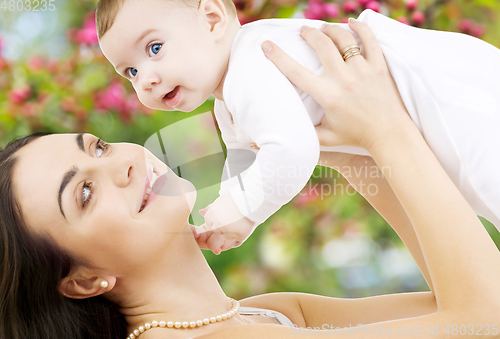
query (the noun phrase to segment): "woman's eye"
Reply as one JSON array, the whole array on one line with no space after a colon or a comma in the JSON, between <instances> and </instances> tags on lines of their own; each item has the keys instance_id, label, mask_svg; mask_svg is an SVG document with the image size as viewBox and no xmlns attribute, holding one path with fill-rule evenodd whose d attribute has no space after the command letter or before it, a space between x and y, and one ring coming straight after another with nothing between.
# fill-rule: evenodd
<instances>
[{"instance_id":1,"label":"woman's eye","mask_svg":"<svg viewBox=\"0 0 500 339\"><path fill-rule=\"evenodd\" d=\"M90 201L92 194L92 184L87 182L84 182L82 190L82 207L85 207L88 202L89 201Z\"/></svg>"},{"instance_id":2,"label":"woman's eye","mask_svg":"<svg viewBox=\"0 0 500 339\"><path fill-rule=\"evenodd\" d=\"M96 157L99 158L102 156L102 155L106 150L109 146L110 145L106 143L100 139L99 139L96 144L96 150L95 148Z\"/></svg>"},{"instance_id":3,"label":"woman's eye","mask_svg":"<svg viewBox=\"0 0 500 339\"><path fill-rule=\"evenodd\" d=\"M155 43L149 47L149 55L151 56L155 55L159 53L162 47L162 44L158 43Z\"/></svg>"},{"instance_id":4,"label":"woman's eye","mask_svg":"<svg viewBox=\"0 0 500 339\"><path fill-rule=\"evenodd\" d=\"M136 76L138 72L137 69L133 68L128 68L126 71L127 76L130 78L132 78Z\"/></svg>"}]
</instances>

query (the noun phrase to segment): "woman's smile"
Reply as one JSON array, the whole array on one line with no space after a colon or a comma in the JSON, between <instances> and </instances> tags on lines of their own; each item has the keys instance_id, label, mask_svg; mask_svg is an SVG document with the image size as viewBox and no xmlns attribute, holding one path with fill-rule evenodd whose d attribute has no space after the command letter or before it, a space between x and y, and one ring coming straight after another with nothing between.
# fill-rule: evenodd
<instances>
[{"instance_id":1,"label":"woman's smile","mask_svg":"<svg viewBox=\"0 0 500 339\"><path fill-rule=\"evenodd\" d=\"M124 274L140 266L145 258L161 259L173 241L186 225L196 196L195 192L194 187L177 175L146 149L140 146L126 143L109 144L105 152L96 146L98 138L89 134L77 135L52 135L43 137L35 141L22 150L14 178L19 198L23 205L23 212L30 228L40 233L46 233L76 256L87 262L100 262L103 267L113 268ZM59 213L58 194L68 169L77 168L76 174L66 182L67 189L61 193L61 205L65 214ZM148 245L135 250L133 255L126 253L141 237L148 238ZM94 192L85 211L81 206L81 201L90 191ZM49 177L42 173L52 173ZM58 152L47 152L54 149Z\"/></svg>"},{"instance_id":2,"label":"woman's smile","mask_svg":"<svg viewBox=\"0 0 500 339\"><path fill-rule=\"evenodd\" d=\"M155 172L151 166L148 171L147 175L145 179L145 185L140 206L139 213L143 211L145 209L146 205L152 201L153 197L154 196L150 196L152 189L152 188L155 184L156 180L158 179L158 175Z\"/></svg>"}]
</instances>

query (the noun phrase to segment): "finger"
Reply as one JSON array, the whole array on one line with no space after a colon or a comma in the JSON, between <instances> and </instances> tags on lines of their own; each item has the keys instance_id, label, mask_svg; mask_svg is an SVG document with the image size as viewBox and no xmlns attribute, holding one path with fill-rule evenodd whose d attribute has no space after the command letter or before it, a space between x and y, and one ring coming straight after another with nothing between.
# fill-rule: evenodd
<instances>
[{"instance_id":1,"label":"finger","mask_svg":"<svg viewBox=\"0 0 500 339\"><path fill-rule=\"evenodd\" d=\"M330 128L328 128L324 127L320 125L315 128L318 138L319 142L321 146L335 146L339 145L338 139L332 132Z\"/></svg>"},{"instance_id":2,"label":"finger","mask_svg":"<svg viewBox=\"0 0 500 339\"><path fill-rule=\"evenodd\" d=\"M305 68L287 54L279 47L275 44L269 41L265 41L262 45L262 48L267 58L271 60L278 69L294 84L307 93L314 93L320 89L318 83L320 78L310 71Z\"/></svg>"},{"instance_id":3,"label":"finger","mask_svg":"<svg viewBox=\"0 0 500 339\"><path fill-rule=\"evenodd\" d=\"M226 240L229 241L233 242L234 241L241 241L245 239L245 236L236 232L232 232L227 231L223 232L223 235Z\"/></svg>"},{"instance_id":4,"label":"finger","mask_svg":"<svg viewBox=\"0 0 500 339\"><path fill-rule=\"evenodd\" d=\"M207 239L208 239L212 232L210 231L208 232L200 233L195 236L195 240L199 243L206 243Z\"/></svg>"},{"instance_id":5,"label":"finger","mask_svg":"<svg viewBox=\"0 0 500 339\"><path fill-rule=\"evenodd\" d=\"M352 33L345 29L337 25L327 25L323 27L322 31L334 42L337 47L340 54L345 54L344 49L350 46L357 45L357 43ZM358 55L350 58L345 62L350 61L354 59L358 59L353 62L356 62L362 59L362 55Z\"/></svg>"},{"instance_id":6,"label":"finger","mask_svg":"<svg viewBox=\"0 0 500 339\"><path fill-rule=\"evenodd\" d=\"M204 208L199 210L199 214L203 216L205 216L205 215L211 206L211 204L209 205Z\"/></svg>"},{"instance_id":7,"label":"finger","mask_svg":"<svg viewBox=\"0 0 500 339\"><path fill-rule=\"evenodd\" d=\"M385 59L381 48L373 32L367 24L358 21L352 18L350 18L348 23L350 28L358 35L362 42L364 48L365 58L369 60L377 63L381 62L381 63L385 64Z\"/></svg>"},{"instance_id":8,"label":"finger","mask_svg":"<svg viewBox=\"0 0 500 339\"><path fill-rule=\"evenodd\" d=\"M301 35L306 41L316 52L326 72L327 71L334 71L339 68L343 66L343 60L341 55L339 51L335 45L329 37L319 30L314 28L307 28L301 32Z\"/></svg>"},{"instance_id":9,"label":"finger","mask_svg":"<svg viewBox=\"0 0 500 339\"><path fill-rule=\"evenodd\" d=\"M226 240L221 233L215 232L207 239L207 245L212 252L217 255L221 253L221 249L224 244Z\"/></svg>"},{"instance_id":10,"label":"finger","mask_svg":"<svg viewBox=\"0 0 500 339\"><path fill-rule=\"evenodd\" d=\"M209 248L207 244L207 240L211 234L211 232L201 234L198 238L195 238L196 241L199 247L199 248L207 250L209 250Z\"/></svg>"},{"instance_id":11,"label":"finger","mask_svg":"<svg viewBox=\"0 0 500 339\"><path fill-rule=\"evenodd\" d=\"M242 242L241 241L233 240L226 240L225 244L223 245L221 250L224 251L228 250L232 248L235 248L241 245Z\"/></svg>"}]
</instances>

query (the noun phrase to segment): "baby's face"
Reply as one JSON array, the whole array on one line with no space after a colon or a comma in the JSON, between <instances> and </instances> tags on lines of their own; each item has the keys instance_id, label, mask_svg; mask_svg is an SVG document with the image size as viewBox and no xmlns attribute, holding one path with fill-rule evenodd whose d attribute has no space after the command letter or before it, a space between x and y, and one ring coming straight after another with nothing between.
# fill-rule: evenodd
<instances>
[{"instance_id":1,"label":"baby's face","mask_svg":"<svg viewBox=\"0 0 500 339\"><path fill-rule=\"evenodd\" d=\"M217 38L212 32L209 24L199 10L170 1L152 0L141 1L127 0L123 5L116 17L112 27L100 40L100 46L105 56L113 65L119 74L129 79L136 91L141 102L147 107L166 111L179 110L189 112L202 104L220 86L227 64L223 52L219 47Z\"/></svg>"}]
</instances>

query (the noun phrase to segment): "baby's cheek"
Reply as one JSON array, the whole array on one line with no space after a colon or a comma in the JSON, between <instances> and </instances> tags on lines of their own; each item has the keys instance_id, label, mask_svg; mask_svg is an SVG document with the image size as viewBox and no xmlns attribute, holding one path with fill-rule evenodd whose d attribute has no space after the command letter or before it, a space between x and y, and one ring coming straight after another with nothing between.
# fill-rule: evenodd
<instances>
[{"instance_id":1,"label":"baby's cheek","mask_svg":"<svg viewBox=\"0 0 500 339\"><path fill-rule=\"evenodd\" d=\"M149 108L155 109L153 108L155 107L150 107L152 103L153 102L149 102L148 104L148 101L143 92L134 85L134 88L137 94L139 101L145 106Z\"/></svg>"}]
</instances>

